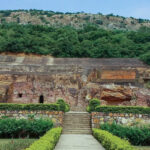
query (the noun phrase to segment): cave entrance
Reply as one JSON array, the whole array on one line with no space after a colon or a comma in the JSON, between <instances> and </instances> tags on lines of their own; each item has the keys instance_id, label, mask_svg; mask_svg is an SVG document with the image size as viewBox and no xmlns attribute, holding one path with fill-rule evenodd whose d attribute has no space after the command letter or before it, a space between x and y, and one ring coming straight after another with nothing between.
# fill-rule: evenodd
<instances>
[{"instance_id":1,"label":"cave entrance","mask_svg":"<svg viewBox=\"0 0 150 150\"><path fill-rule=\"evenodd\" d=\"M42 94L39 98L39 103L44 103L44 96Z\"/></svg>"}]
</instances>

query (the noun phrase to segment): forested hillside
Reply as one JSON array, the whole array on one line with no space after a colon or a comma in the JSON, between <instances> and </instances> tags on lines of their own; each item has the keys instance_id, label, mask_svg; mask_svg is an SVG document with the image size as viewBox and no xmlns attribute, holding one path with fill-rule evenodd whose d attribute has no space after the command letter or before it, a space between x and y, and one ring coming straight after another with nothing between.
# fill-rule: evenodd
<instances>
[{"instance_id":1,"label":"forested hillside","mask_svg":"<svg viewBox=\"0 0 150 150\"><path fill-rule=\"evenodd\" d=\"M63 27L52 27L37 25L26 25L10 24L4 23L0 25L0 52L12 52L16 53L20 52L41 54L45 55L49 54L56 57L80 57L103 58L114 58L120 57L124 58L129 57L139 57L150 65L150 28L143 27L136 31L107 30L98 27L93 25L88 25L81 29L77 29L69 26Z\"/></svg>"},{"instance_id":2,"label":"forested hillside","mask_svg":"<svg viewBox=\"0 0 150 150\"><path fill-rule=\"evenodd\" d=\"M26 24L41 25L51 26L55 27L70 26L75 28L78 29L84 28L87 24L91 24L96 25L100 28L107 29L132 30L137 30L143 26L150 27L150 21L145 19L136 19L132 17L126 18L122 16L116 16L112 14L104 15L100 13L96 14L90 14L82 12L73 13L67 12L66 13L50 11L36 10L8 10L4 11L0 11L0 23L16 23L26 25Z\"/></svg>"}]
</instances>

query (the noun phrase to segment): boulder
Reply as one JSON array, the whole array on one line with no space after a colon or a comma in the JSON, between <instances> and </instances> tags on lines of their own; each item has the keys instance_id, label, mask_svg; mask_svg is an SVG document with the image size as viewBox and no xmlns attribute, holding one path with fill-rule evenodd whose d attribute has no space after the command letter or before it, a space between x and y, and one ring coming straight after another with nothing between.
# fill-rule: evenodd
<instances>
[{"instance_id":1,"label":"boulder","mask_svg":"<svg viewBox=\"0 0 150 150\"><path fill-rule=\"evenodd\" d=\"M126 86L112 85L104 85L102 91L101 95L101 99L107 101L119 101L117 102L126 101L130 101L132 98L132 90L131 88Z\"/></svg>"}]
</instances>

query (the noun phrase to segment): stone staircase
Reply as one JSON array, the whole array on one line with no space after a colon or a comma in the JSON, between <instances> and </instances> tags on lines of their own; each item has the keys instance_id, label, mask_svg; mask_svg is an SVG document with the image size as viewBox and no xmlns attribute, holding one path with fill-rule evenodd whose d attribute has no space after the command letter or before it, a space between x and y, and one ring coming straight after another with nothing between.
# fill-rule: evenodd
<instances>
[{"instance_id":1,"label":"stone staircase","mask_svg":"<svg viewBox=\"0 0 150 150\"><path fill-rule=\"evenodd\" d=\"M70 108L71 111L76 112L86 112L86 108L84 107L83 107L79 106L81 107L77 106L79 107L73 106Z\"/></svg>"},{"instance_id":2,"label":"stone staircase","mask_svg":"<svg viewBox=\"0 0 150 150\"><path fill-rule=\"evenodd\" d=\"M86 112L67 112L69 113L65 113L63 128L63 134L92 134L91 127L91 123L90 114Z\"/></svg>"}]
</instances>

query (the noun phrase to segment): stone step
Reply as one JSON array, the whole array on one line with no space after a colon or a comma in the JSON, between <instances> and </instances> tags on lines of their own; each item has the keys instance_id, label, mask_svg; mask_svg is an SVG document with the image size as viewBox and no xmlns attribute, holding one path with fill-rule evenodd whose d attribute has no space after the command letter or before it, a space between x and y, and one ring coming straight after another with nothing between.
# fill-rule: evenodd
<instances>
[{"instance_id":1,"label":"stone step","mask_svg":"<svg viewBox=\"0 0 150 150\"><path fill-rule=\"evenodd\" d=\"M63 126L63 133L68 134L89 134L93 133L91 131L91 117L89 113L83 112L84 113L78 112L68 112L70 113L66 113L65 116Z\"/></svg>"},{"instance_id":2,"label":"stone step","mask_svg":"<svg viewBox=\"0 0 150 150\"><path fill-rule=\"evenodd\" d=\"M63 132L74 132L72 131L77 132L91 132L91 131L90 127L89 129L83 129L85 130L81 129L73 129L75 130L71 129L63 129Z\"/></svg>"},{"instance_id":3,"label":"stone step","mask_svg":"<svg viewBox=\"0 0 150 150\"><path fill-rule=\"evenodd\" d=\"M78 112L72 112L74 111L65 113L65 116L69 115L80 116L90 116L90 114L85 112L84 113Z\"/></svg>"},{"instance_id":4,"label":"stone step","mask_svg":"<svg viewBox=\"0 0 150 150\"><path fill-rule=\"evenodd\" d=\"M71 111L75 111L78 112L76 111L81 112L85 112L86 110L86 108L77 106L75 107L76 106L70 108Z\"/></svg>"},{"instance_id":5,"label":"stone step","mask_svg":"<svg viewBox=\"0 0 150 150\"><path fill-rule=\"evenodd\" d=\"M69 128L64 128L64 131L84 131L91 130L90 126L89 128L75 128L67 127Z\"/></svg>"},{"instance_id":6,"label":"stone step","mask_svg":"<svg viewBox=\"0 0 150 150\"><path fill-rule=\"evenodd\" d=\"M70 118L74 119L71 117L80 118L85 118L86 120L86 118L90 119L92 117L88 116L84 116L76 115L72 115L68 116L70 115L65 115L66 118Z\"/></svg>"},{"instance_id":7,"label":"stone step","mask_svg":"<svg viewBox=\"0 0 150 150\"><path fill-rule=\"evenodd\" d=\"M73 116L69 117L71 116L67 117L65 115L65 119L69 119L73 120L77 119L76 120L80 119L87 120L91 118L89 117L81 117L79 116L75 117L77 116Z\"/></svg>"},{"instance_id":8,"label":"stone step","mask_svg":"<svg viewBox=\"0 0 150 150\"><path fill-rule=\"evenodd\" d=\"M84 126L82 127L88 126L92 126L89 124L76 124L66 123L68 124L63 124L63 126L82 126L80 127Z\"/></svg>"},{"instance_id":9,"label":"stone step","mask_svg":"<svg viewBox=\"0 0 150 150\"><path fill-rule=\"evenodd\" d=\"M75 118L77 119L73 118L75 119L71 118L73 119L69 118L65 118L64 121L75 121L73 122L78 121L86 121L84 122L88 121L86 122L90 121L90 119L86 119L78 118L79 119Z\"/></svg>"},{"instance_id":10,"label":"stone step","mask_svg":"<svg viewBox=\"0 0 150 150\"><path fill-rule=\"evenodd\" d=\"M67 130L82 130L91 129L91 127L65 127L62 129Z\"/></svg>"},{"instance_id":11,"label":"stone step","mask_svg":"<svg viewBox=\"0 0 150 150\"><path fill-rule=\"evenodd\" d=\"M89 125L85 126L79 125L72 125L70 126L62 126L65 128L83 128L81 129L87 128L91 128L91 126Z\"/></svg>"},{"instance_id":12,"label":"stone step","mask_svg":"<svg viewBox=\"0 0 150 150\"><path fill-rule=\"evenodd\" d=\"M61 133L66 134L92 134L92 131L90 130L63 130L63 132Z\"/></svg>"},{"instance_id":13,"label":"stone step","mask_svg":"<svg viewBox=\"0 0 150 150\"><path fill-rule=\"evenodd\" d=\"M69 114L71 115L65 115L65 117L77 117L86 118L90 118L90 116L82 115L75 115Z\"/></svg>"},{"instance_id":14,"label":"stone step","mask_svg":"<svg viewBox=\"0 0 150 150\"><path fill-rule=\"evenodd\" d=\"M72 120L74 116L76 118L74 119L79 118L84 118L82 119L86 118L84 119L90 119L92 117L88 116L84 116L76 115L72 115L68 116L70 115L67 116L65 115L66 118L72 118Z\"/></svg>"},{"instance_id":15,"label":"stone step","mask_svg":"<svg viewBox=\"0 0 150 150\"><path fill-rule=\"evenodd\" d=\"M79 122L73 122L70 121L62 123L65 125L74 125L72 124L77 125L90 125L90 122L81 122L83 123Z\"/></svg>"},{"instance_id":16,"label":"stone step","mask_svg":"<svg viewBox=\"0 0 150 150\"><path fill-rule=\"evenodd\" d=\"M65 115L66 118L73 118L71 117L80 118L86 118L90 119L91 117L90 116L86 116L74 115Z\"/></svg>"},{"instance_id":17,"label":"stone step","mask_svg":"<svg viewBox=\"0 0 150 150\"><path fill-rule=\"evenodd\" d=\"M64 119L64 122L75 122L73 123L79 122L77 123L81 122L84 123L82 122L89 123L90 123L90 119L85 120L83 119Z\"/></svg>"}]
</instances>

